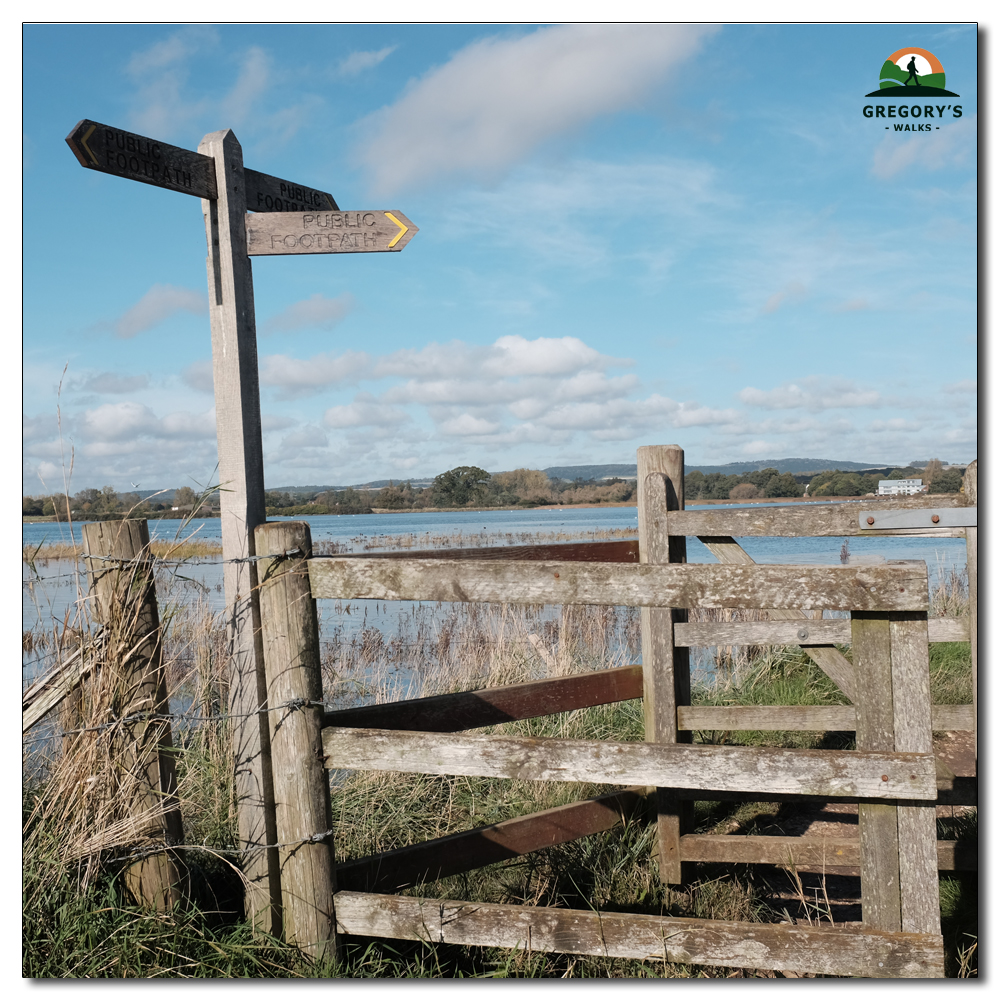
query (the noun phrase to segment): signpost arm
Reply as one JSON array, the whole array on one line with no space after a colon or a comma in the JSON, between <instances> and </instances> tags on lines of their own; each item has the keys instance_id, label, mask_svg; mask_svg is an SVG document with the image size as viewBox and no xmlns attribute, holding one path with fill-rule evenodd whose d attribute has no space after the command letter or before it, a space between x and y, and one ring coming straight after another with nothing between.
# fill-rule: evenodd
<instances>
[{"instance_id":1,"label":"signpost arm","mask_svg":"<svg viewBox=\"0 0 1000 1000\"><path fill-rule=\"evenodd\" d=\"M231 129L206 134L197 150L215 160L218 199L202 201L208 245L207 265L221 495L221 519L230 675L230 704L240 847L245 852L243 870L248 882L245 911L256 927L278 936L281 930L279 862L277 844L256 565L246 559L255 555L254 527L266 521L255 321L251 266L246 247L246 194L241 146Z\"/></svg>"}]
</instances>

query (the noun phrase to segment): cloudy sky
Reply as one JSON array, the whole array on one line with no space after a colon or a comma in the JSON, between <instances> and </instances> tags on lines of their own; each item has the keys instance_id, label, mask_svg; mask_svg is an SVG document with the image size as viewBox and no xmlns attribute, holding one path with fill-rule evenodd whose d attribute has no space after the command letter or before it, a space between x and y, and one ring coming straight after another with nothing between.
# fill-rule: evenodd
<instances>
[{"instance_id":1,"label":"cloudy sky","mask_svg":"<svg viewBox=\"0 0 1000 1000\"><path fill-rule=\"evenodd\" d=\"M254 258L266 485L340 484L431 475L462 463L502 469L629 461L640 444L680 443L690 464L795 456L896 463L936 456L956 463L976 456L976 31L970 25L624 25L534 26L33 25L24 34L24 329L25 492L55 491L72 457L71 491L93 486L158 488L209 482L216 460L203 223L198 199L82 169L63 140L80 118L91 118L193 150L206 132L232 127L252 168L332 191L343 209L401 209L421 230L402 253ZM862 113L888 54L912 44L938 56L964 113L929 132L896 133Z\"/></svg>"}]
</instances>

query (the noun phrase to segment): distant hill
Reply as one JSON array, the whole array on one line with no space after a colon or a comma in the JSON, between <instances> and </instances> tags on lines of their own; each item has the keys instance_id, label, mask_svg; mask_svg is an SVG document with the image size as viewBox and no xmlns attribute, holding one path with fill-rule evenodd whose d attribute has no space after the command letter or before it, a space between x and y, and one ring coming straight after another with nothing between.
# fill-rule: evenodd
<instances>
[{"instance_id":1,"label":"distant hill","mask_svg":"<svg viewBox=\"0 0 1000 1000\"><path fill-rule=\"evenodd\" d=\"M415 488L429 487L433 482L433 477L414 478L404 477L394 477L396 478L371 481L363 484L337 485L311 485L266 487L267 492L284 492L295 493L335 491L340 491L346 489L380 489L391 484L398 486L408 482Z\"/></svg>"},{"instance_id":2,"label":"distant hill","mask_svg":"<svg viewBox=\"0 0 1000 1000\"><path fill-rule=\"evenodd\" d=\"M705 474L718 473L729 475L740 475L766 468L776 468L780 473L789 472L799 474L816 473L827 470L857 471L884 468L867 463L861 463L842 460L830 460L803 458L788 458L728 463L724 465L686 465L686 472L699 471ZM599 479L611 477L635 478L637 474L637 464L611 464L607 465L585 465L547 468L543 470L549 478L571 480L580 479ZM889 469L897 467L890 465Z\"/></svg>"},{"instance_id":3,"label":"distant hill","mask_svg":"<svg viewBox=\"0 0 1000 1000\"><path fill-rule=\"evenodd\" d=\"M578 466L552 467L543 470L550 479L563 479L571 481L577 479L598 479L614 477L627 478L635 478L637 474L637 465L633 464L585 465Z\"/></svg>"},{"instance_id":4,"label":"distant hill","mask_svg":"<svg viewBox=\"0 0 1000 1000\"><path fill-rule=\"evenodd\" d=\"M719 473L730 475L739 475L766 468L777 468L780 473L789 472L800 475L816 473L832 469L847 471L878 471L888 473L892 468L903 467L890 464L883 466L847 461L804 458L789 458L727 463L723 465L686 465L686 472ZM637 477L637 465L627 464L583 465L550 467L542 470L550 479L585 480L617 477L627 479ZM430 487L434 477L396 477L347 486L339 485L267 486L268 492L313 493L351 488L376 490L391 484L398 485L409 482L416 488Z\"/></svg>"}]
</instances>

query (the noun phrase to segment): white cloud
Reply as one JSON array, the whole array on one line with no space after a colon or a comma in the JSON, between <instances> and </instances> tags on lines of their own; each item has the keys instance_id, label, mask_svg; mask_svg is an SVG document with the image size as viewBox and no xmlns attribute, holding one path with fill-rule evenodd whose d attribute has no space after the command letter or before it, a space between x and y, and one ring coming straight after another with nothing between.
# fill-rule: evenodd
<instances>
[{"instance_id":1,"label":"white cloud","mask_svg":"<svg viewBox=\"0 0 1000 1000\"><path fill-rule=\"evenodd\" d=\"M542 28L516 38L494 37L470 44L446 63L412 84L395 104L377 113L366 122L371 134L360 153L376 193L384 196L449 175L495 176L551 137L579 127L595 117L638 105L670 72L697 52L705 38L718 28L701 25L631 24L571 24Z\"/></svg>"},{"instance_id":2,"label":"white cloud","mask_svg":"<svg viewBox=\"0 0 1000 1000\"><path fill-rule=\"evenodd\" d=\"M238 124L248 119L255 106L268 87L270 80L270 61L263 49L254 46L247 51L242 60L239 74L231 89L221 100L220 109L226 121Z\"/></svg>"},{"instance_id":3,"label":"white cloud","mask_svg":"<svg viewBox=\"0 0 1000 1000\"><path fill-rule=\"evenodd\" d=\"M587 369L596 371L612 366L632 365L633 361L605 356L575 337L549 338L540 337L531 342L520 335L502 336L494 344L495 354L486 362L485 373L508 376L543 375L547 376L566 375Z\"/></svg>"},{"instance_id":4,"label":"white cloud","mask_svg":"<svg viewBox=\"0 0 1000 1000\"><path fill-rule=\"evenodd\" d=\"M178 32L142 51L134 53L125 69L138 80L151 71L161 70L179 62L200 48L208 38L205 32L188 28ZM211 39L216 41L216 36L212 33Z\"/></svg>"},{"instance_id":5,"label":"white cloud","mask_svg":"<svg viewBox=\"0 0 1000 1000\"><path fill-rule=\"evenodd\" d=\"M976 145L977 115L971 115L955 123L942 126L929 135L918 134L903 141L895 132L887 135L875 150L871 172L880 179L888 179L914 165L919 165L928 170L937 170L950 166L959 166L974 158Z\"/></svg>"},{"instance_id":6,"label":"white cloud","mask_svg":"<svg viewBox=\"0 0 1000 1000\"><path fill-rule=\"evenodd\" d=\"M853 298L837 305L834 311L841 312L851 312L862 311L871 308L869 301L864 298Z\"/></svg>"},{"instance_id":7,"label":"white cloud","mask_svg":"<svg viewBox=\"0 0 1000 1000\"><path fill-rule=\"evenodd\" d=\"M279 398L288 399L309 395L334 385L355 382L370 370L371 360L367 353L350 351L338 356L323 354L306 359L298 359L285 355L271 355L263 357L260 369L260 384L278 387Z\"/></svg>"},{"instance_id":8,"label":"white cloud","mask_svg":"<svg viewBox=\"0 0 1000 1000\"><path fill-rule=\"evenodd\" d=\"M188 365L182 372L182 379L190 387L198 391L210 393L214 393L213 359L204 359Z\"/></svg>"},{"instance_id":9,"label":"white cloud","mask_svg":"<svg viewBox=\"0 0 1000 1000\"><path fill-rule=\"evenodd\" d=\"M740 419L737 410L707 407L695 402L679 402L659 394L640 396L643 386L638 374L612 375L606 369L633 365L631 359L606 356L577 337L527 339L515 334L499 338L491 345L473 345L460 341L401 350L377 358L354 352L339 356L320 355L301 360L282 355L265 358L261 382L281 386L284 395L301 395L354 381L382 382L381 393L361 391L351 401L327 408L323 422L327 428L380 435L407 424L413 432L429 419L439 437L468 439L489 445L509 445L519 441L549 441L579 433L596 440L622 440L667 427L683 428L726 425Z\"/></svg>"},{"instance_id":10,"label":"white cloud","mask_svg":"<svg viewBox=\"0 0 1000 1000\"><path fill-rule=\"evenodd\" d=\"M309 424L296 429L284 437L281 443L281 449L298 449L324 447L328 444L328 437L323 429L315 425Z\"/></svg>"},{"instance_id":11,"label":"white cloud","mask_svg":"<svg viewBox=\"0 0 1000 1000\"><path fill-rule=\"evenodd\" d=\"M491 421L465 412L440 422L439 430L446 435L463 437L470 436L476 436L481 437L494 434L502 428L500 421Z\"/></svg>"},{"instance_id":12,"label":"white cloud","mask_svg":"<svg viewBox=\"0 0 1000 1000\"><path fill-rule=\"evenodd\" d=\"M406 412L376 400L370 394L360 393L351 404L334 406L327 410L324 416L324 422L327 427L338 429L364 427L393 426L410 420Z\"/></svg>"},{"instance_id":13,"label":"white cloud","mask_svg":"<svg viewBox=\"0 0 1000 1000\"><path fill-rule=\"evenodd\" d=\"M331 330L347 316L355 307L355 300L349 293L333 298L328 298L319 293L315 293L310 298L293 303L281 312L265 322L262 327L262 332L266 334L277 332L291 332L307 328Z\"/></svg>"},{"instance_id":14,"label":"white cloud","mask_svg":"<svg viewBox=\"0 0 1000 1000\"><path fill-rule=\"evenodd\" d=\"M966 379L944 386L943 391L950 394L965 395L976 395L978 390L977 380Z\"/></svg>"},{"instance_id":15,"label":"white cloud","mask_svg":"<svg viewBox=\"0 0 1000 1000\"><path fill-rule=\"evenodd\" d=\"M103 446L111 442L138 442L142 439L169 439L182 440L215 438L215 409L201 413L173 412L160 419L147 405L132 401L123 401L118 403L108 403L84 412L79 422L80 431L88 446Z\"/></svg>"},{"instance_id":16,"label":"white cloud","mask_svg":"<svg viewBox=\"0 0 1000 1000\"><path fill-rule=\"evenodd\" d=\"M216 435L216 424L214 409L199 413L193 413L186 411L178 411L166 415L160 422L160 436L178 439L214 439Z\"/></svg>"},{"instance_id":17,"label":"white cloud","mask_svg":"<svg viewBox=\"0 0 1000 1000\"><path fill-rule=\"evenodd\" d=\"M143 297L112 324L115 333L123 339L127 339L158 325L180 311L186 311L196 314L206 313L208 308L206 293L167 284L154 284Z\"/></svg>"},{"instance_id":18,"label":"white cloud","mask_svg":"<svg viewBox=\"0 0 1000 1000\"><path fill-rule=\"evenodd\" d=\"M51 439L58 434L59 429L55 413L35 416L22 415L22 439L25 444L31 444Z\"/></svg>"},{"instance_id":19,"label":"white cloud","mask_svg":"<svg viewBox=\"0 0 1000 1000\"><path fill-rule=\"evenodd\" d=\"M104 404L92 410L85 411L82 420L82 428L88 439L101 441L118 440L154 433L159 430L159 422L151 410L142 404L130 401Z\"/></svg>"},{"instance_id":20,"label":"white cloud","mask_svg":"<svg viewBox=\"0 0 1000 1000\"><path fill-rule=\"evenodd\" d=\"M536 375L541 376L567 375L584 370L600 371L612 367L631 366L634 362L601 354L575 337L549 338L541 337L530 341L518 335L502 336L490 346L469 345L458 340L445 344L432 343L421 349L401 349L376 361L373 373L376 377L395 375L408 377L414 380L481 377L498 378Z\"/></svg>"},{"instance_id":21,"label":"white cloud","mask_svg":"<svg viewBox=\"0 0 1000 1000\"><path fill-rule=\"evenodd\" d=\"M702 161L660 156L620 164L581 159L560 165L559 170L533 165L519 166L503 183L488 189L469 188L449 194L445 214L437 228L443 237L467 246L471 242L514 249L519 257L529 259L531 270L525 277L532 281L539 265L595 269L626 261L642 276L661 281L668 276L676 260L717 232L730 239L738 200L719 180L717 169Z\"/></svg>"},{"instance_id":22,"label":"white cloud","mask_svg":"<svg viewBox=\"0 0 1000 1000\"><path fill-rule=\"evenodd\" d=\"M370 69L378 65L394 51L399 46L391 45L376 51L355 51L338 62L338 73L342 76L355 76L365 70Z\"/></svg>"},{"instance_id":23,"label":"white cloud","mask_svg":"<svg viewBox=\"0 0 1000 1000\"><path fill-rule=\"evenodd\" d=\"M124 376L111 372L105 372L93 375L79 383L76 387L79 391L103 394L124 394L146 388L149 384L149 379L147 375Z\"/></svg>"},{"instance_id":24,"label":"white cloud","mask_svg":"<svg viewBox=\"0 0 1000 1000\"><path fill-rule=\"evenodd\" d=\"M188 73L185 64L193 55L215 47L218 43L218 33L213 29L204 26L183 28L147 49L133 53L125 69L133 81L133 98L135 106L131 118L136 130L143 134L158 137L169 137L204 111L208 103L204 98L194 100L185 91Z\"/></svg>"},{"instance_id":25,"label":"white cloud","mask_svg":"<svg viewBox=\"0 0 1000 1000\"><path fill-rule=\"evenodd\" d=\"M295 422L292 418L271 413L263 412L261 416L261 421L262 431L265 433L272 431L285 429L294 426Z\"/></svg>"},{"instance_id":26,"label":"white cloud","mask_svg":"<svg viewBox=\"0 0 1000 1000\"><path fill-rule=\"evenodd\" d=\"M192 72L226 73L231 59L218 57L220 36L214 28L202 26L183 28L147 49L135 52L125 68L132 81L130 89L132 100L131 125L140 133L189 145L180 138L202 123L202 128L217 129L219 121L249 131L251 138L267 146L268 151L285 142L307 122L314 122L323 109L322 101L314 95L298 93L296 104L275 110L267 108L268 98L274 88L275 76L268 53L261 46L251 46L237 55L235 77L227 89L217 96L205 96L205 89L188 84ZM196 61L207 56L212 62L199 65ZM243 135L245 153L247 149L247 136Z\"/></svg>"},{"instance_id":27,"label":"white cloud","mask_svg":"<svg viewBox=\"0 0 1000 1000\"><path fill-rule=\"evenodd\" d=\"M878 390L860 388L852 381L844 379L810 376L795 382L789 382L770 390L762 390L752 387L743 388L737 395L742 402L748 405L770 410L803 408L812 411L840 408L866 408L882 406L883 401Z\"/></svg>"},{"instance_id":28,"label":"white cloud","mask_svg":"<svg viewBox=\"0 0 1000 1000\"><path fill-rule=\"evenodd\" d=\"M806 290L804 285L798 281L792 281L782 289L770 296L761 309L766 315L775 312L785 301L794 300L800 298L804 295Z\"/></svg>"}]
</instances>

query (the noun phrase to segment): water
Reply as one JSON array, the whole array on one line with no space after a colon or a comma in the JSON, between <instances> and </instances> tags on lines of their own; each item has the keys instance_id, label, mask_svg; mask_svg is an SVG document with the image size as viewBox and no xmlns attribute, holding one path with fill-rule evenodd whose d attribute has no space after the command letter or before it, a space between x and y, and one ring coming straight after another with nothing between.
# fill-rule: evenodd
<instances>
[{"instance_id":1,"label":"water","mask_svg":"<svg viewBox=\"0 0 1000 1000\"><path fill-rule=\"evenodd\" d=\"M430 547L429 536L463 536L454 544L483 544L475 536L488 533L490 545L523 544L532 536L560 533L585 537L589 532L637 531L636 507L573 509L548 508L434 513L406 511L389 514L332 515L298 518L309 523L314 542L337 541L349 551L377 550L380 536L415 535L417 548ZM51 628L55 621L73 620L84 582L76 564L62 559L38 566L38 577L25 565L22 609L23 629ZM849 541L851 561L861 562L905 559L926 561L932 589L943 574L965 565L965 540L960 538L919 538L901 537L852 537ZM778 564L840 565L843 537L752 537L737 539L756 562ZM182 602L200 599L216 612L224 608L221 556L162 569L157 591ZM322 600L318 605L324 637L374 626L392 632L409 604L356 600L347 605ZM220 519L198 519L186 523L177 519L149 520L150 536L165 540L190 537L210 541L220 541ZM34 547L43 542L69 542L71 525L49 522L23 524L23 543ZM711 563L716 560L696 538L687 539L688 562ZM24 677L36 674L45 657L37 653L24 655ZM72 537L79 542L81 525L72 524Z\"/></svg>"},{"instance_id":2,"label":"water","mask_svg":"<svg viewBox=\"0 0 1000 1000\"><path fill-rule=\"evenodd\" d=\"M309 523L314 541L339 541L354 551L369 547L379 536L413 534L434 536L563 532L583 535L592 531L637 529L637 508L631 507L575 509L549 508L432 513L405 511L388 514L331 515L294 518ZM940 572L965 564L965 541L960 538L918 538L900 537L852 537L849 544L852 558L918 559L927 561L933 583ZM782 538L754 536L738 539L758 563L839 565L843 537ZM221 521L216 517L185 522L178 519L149 520L150 537L165 540L188 537L208 541L221 541ZM22 536L24 545L70 541L71 526L65 523L46 522L23 524ZM709 563L715 559L696 538L688 538L688 562ZM72 524L72 538L81 541L81 524ZM693 505L688 509L710 509L703 505ZM493 544L503 544L502 540L492 539Z\"/></svg>"},{"instance_id":3,"label":"water","mask_svg":"<svg viewBox=\"0 0 1000 1000\"><path fill-rule=\"evenodd\" d=\"M314 540L348 540L357 536L416 534L450 535L459 533L502 532L586 531L637 526L637 509L633 507L578 509L543 508L465 512L421 512L405 511L389 514L329 515L288 518L270 517L271 521L302 520L309 524ZM161 519L148 521L151 538L167 540L190 537L207 541L221 541L221 521L217 518L203 518L187 522L177 519ZM23 544L35 546L42 542L69 542L72 534L68 523L37 522L23 524ZM81 541L81 524L73 523L72 539Z\"/></svg>"}]
</instances>

